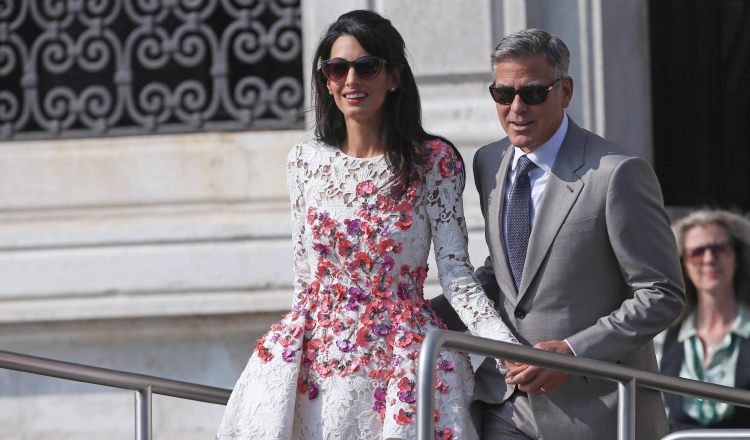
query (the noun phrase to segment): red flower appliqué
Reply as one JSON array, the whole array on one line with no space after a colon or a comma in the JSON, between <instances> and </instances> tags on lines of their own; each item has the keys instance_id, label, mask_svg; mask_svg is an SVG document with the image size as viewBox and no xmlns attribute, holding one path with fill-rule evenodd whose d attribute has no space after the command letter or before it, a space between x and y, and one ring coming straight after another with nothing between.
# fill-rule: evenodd
<instances>
[{"instance_id":1,"label":"red flower appliqu\u00e9","mask_svg":"<svg viewBox=\"0 0 750 440\"><path fill-rule=\"evenodd\" d=\"M396 421L399 425L405 425L413 422L413 417L414 413L409 411L405 411L402 407L397 414L393 414Z\"/></svg>"},{"instance_id":2,"label":"red flower appliqu\u00e9","mask_svg":"<svg viewBox=\"0 0 750 440\"><path fill-rule=\"evenodd\" d=\"M368 180L361 183L357 185L356 189L356 193L357 197L362 197L363 195L368 196L372 195L376 193L377 189L373 182Z\"/></svg>"}]
</instances>

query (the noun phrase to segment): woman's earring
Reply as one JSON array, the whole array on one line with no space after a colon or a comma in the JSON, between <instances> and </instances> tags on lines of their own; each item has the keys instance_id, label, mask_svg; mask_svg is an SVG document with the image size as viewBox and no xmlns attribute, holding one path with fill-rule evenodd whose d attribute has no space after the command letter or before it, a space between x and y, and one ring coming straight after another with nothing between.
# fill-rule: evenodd
<instances>
[{"instance_id":1,"label":"woman's earring","mask_svg":"<svg viewBox=\"0 0 750 440\"><path fill-rule=\"evenodd\" d=\"M392 87L390 90L391 92L395 92L396 91L396 87Z\"/></svg>"},{"instance_id":2,"label":"woman's earring","mask_svg":"<svg viewBox=\"0 0 750 440\"><path fill-rule=\"evenodd\" d=\"M328 89L329 95L332 95L332 93L331 89Z\"/></svg>"}]
</instances>

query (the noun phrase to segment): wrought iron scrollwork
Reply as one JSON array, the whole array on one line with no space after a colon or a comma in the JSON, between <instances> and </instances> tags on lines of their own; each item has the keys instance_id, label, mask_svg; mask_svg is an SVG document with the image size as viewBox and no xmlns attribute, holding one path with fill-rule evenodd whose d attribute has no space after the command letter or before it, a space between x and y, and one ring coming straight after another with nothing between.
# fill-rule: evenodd
<instances>
[{"instance_id":1,"label":"wrought iron scrollwork","mask_svg":"<svg viewBox=\"0 0 750 440\"><path fill-rule=\"evenodd\" d=\"M300 0L0 0L0 140L142 134L258 128L297 128L301 126L303 103Z\"/></svg>"}]
</instances>

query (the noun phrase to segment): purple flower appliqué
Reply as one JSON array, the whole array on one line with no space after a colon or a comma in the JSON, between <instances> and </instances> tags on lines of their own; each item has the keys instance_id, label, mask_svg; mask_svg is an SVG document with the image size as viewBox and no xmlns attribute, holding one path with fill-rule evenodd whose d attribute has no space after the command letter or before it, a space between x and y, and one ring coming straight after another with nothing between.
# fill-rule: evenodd
<instances>
[{"instance_id":1,"label":"purple flower appliqu\u00e9","mask_svg":"<svg viewBox=\"0 0 750 440\"><path fill-rule=\"evenodd\" d=\"M329 250L328 246L325 245L321 243L314 243L313 245L313 249L324 257L327 257Z\"/></svg>"},{"instance_id":2,"label":"purple flower appliqu\u00e9","mask_svg":"<svg viewBox=\"0 0 750 440\"><path fill-rule=\"evenodd\" d=\"M399 355L395 355L392 360L391 363L392 366L398 366L403 360L404 359L403 356Z\"/></svg>"},{"instance_id":3,"label":"purple flower appliqu\u00e9","mask_svg":"<svg viewBox=\"0 0 750 440\"><path fill-rule=\"evenodd\" d=\"M389 326L380 324L372 327L372 330L374 334L381 336L386 336L390 333L391 329Z\"/></svg>"},{"instance_id":4,"label":"purple flower appliqu\u00e9","mask_svg":"<svg viewBox=\"0 0 750 440\"><path fill-rule=\"evenodd\" d=\"M350 287L348 290L349 296L353 299L359 302L360 302L365 299L370 295L370 292L356 287Z\"/></svg>"},{"instance_id":5,"label":"purple flower appliqu\u00e9","mask_svg":"<svg viewBox=\"0 0 750 440\"><path fill-rule=\"evenodd\" d=\"M395 263L393 259L389 256L384 256L382 265L382 269L386 272L390 271L393 267Z\"/></svg>"},{"instance_id":6,"label":"purple flower appliqu\u00e9","mask_svg":"<svg viewBox=\"0 0 750 440\"><path fill-rule=\"evenodd\" d=\"M402 300L407 300L409 297L409 289L410 285L407 283L399 283L398 285L397 292L397 296Z\"/></svg>"},{"instance_id":7,"label":"purple flower appliqu\u00e9","mask_svg":"<svg viewBox=\"0 0 750 440\"><path fill-rule=\"evenodd\" d=\"M375 389L374 393L374 397L376 401L378 401L385 402L386 398L386 391L384 388L380 387Z\"/></svg>"},{"instance_id":8,"label":"purple flower appliqu\u00e9","mask_svg":"<svg viewBox=\"0 0 750 440\"><path fill-rule=\"evenodd\" d=\"M375 402L373 406L373 410L379 412L384 411L386 406L385 404L386 398L386 392L385 388L380 387L375 389L374 394Z\"/></svg>"},{"instance_id":9,"label":"purple flower appliqu\u00e9","mask_svg":"<svg viewBox=\"0 0 750 440\"><path fill-rule=\"evenodd\" d=\"M308 398L311 400L315 399L318 395L319 393L319 389L312 383L308 385Z\"/></svg>"},{"instance_id":10,"label":"purple flower appliqu\u00e9","mask_svg":"<svg viewBox=\"0 0 750 440\"><path fill-rule=\"evenodd\" d=\"M358 310L359 307L357 303L352 299L351 299L345 304L344 308L351 311L355 311Z\"/></svg>"},{"instance_id":11,"label":"purple flower appliqu\u00e9","mask_svg":"<svg viewBox=\"0 0 750 440\"><path fill-rule=\"evenodd\" d=\"M381 237L386 237L388 236L390 232L389 230L389 226L385 225L387 226L383 226L380 230L379 233Z\"/></svg>"},{"instance_id":12,"label":"purple flower appliqu\u00e9","mask_svg":"<svg viewBox=\"0 0 750 440\"><path fill-rule=\"evenodd\" d=\"M347 226L347 233L350 235L357 235L361 232L360 225L361 224L360 220L351 220Z\"/></svg>"},{"instance_id":13,"label":"purple flower appliqu\u00e9","mask_svg":"<svg viewBox=\"0 0 750 440\"><path fill-rule=\"evenodd\" d=\"M417 400L411 391L399 391L397 394L399 399L403 402L408 403L413 403Z\"/></svg>"},{"instance_id":14,"label":"purple flower appliqu\u00e9","mask_svg":"<svg viewBox=\"0 0 750 440\"><path fill-rule=\"evenodd\" d=\"M295 351L288 347L284 349L282 353L282 357L285 362L293 362L294 360L295 355Z\"/></svg>"},{"instance_id":15,"label":"purple flower appliqu\u00e9","mask_svg":"<svg viewBox=\"0 0 750 440\"><path fill-rule=\"evenodd\" d=\"M437 364L437 369L439 370L452 371L454 368L454 362L449 360L439 360Z\"/></svg>"},{"instance_id":16,"label":"purple flower appliqu\u00e9","mask_svg":"<svg viewBox=\"0 0 750 440\"><path fill-rule=\"evenodd\" d=\"M352 350L355 346L355 344L347 340L338 340L336 343L337 347L343 352L348 352Z\"/></svg>"}]
</instances>

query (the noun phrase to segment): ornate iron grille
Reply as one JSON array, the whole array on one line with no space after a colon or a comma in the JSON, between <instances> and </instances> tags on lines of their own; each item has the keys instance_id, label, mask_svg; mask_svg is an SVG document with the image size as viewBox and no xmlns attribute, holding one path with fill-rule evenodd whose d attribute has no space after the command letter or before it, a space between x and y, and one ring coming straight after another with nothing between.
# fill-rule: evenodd
<instances>
[{"instance_id":1,"label":"ornate iron grille","mask_svg":"<svg viewBox=\"0 0 750 440\"><path fill-rule=\"evenodd\" d=\"M297 128L302 125L303 90L302 81L301 25L299 0L0 0L0 140L83 137L223 130Z\"/></svg>"}]
</instances>

